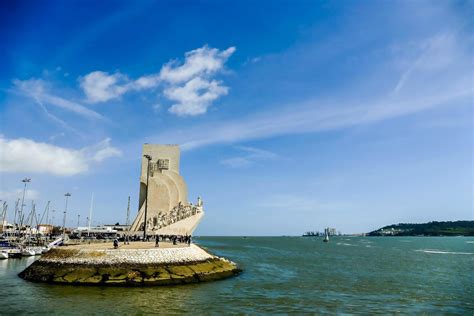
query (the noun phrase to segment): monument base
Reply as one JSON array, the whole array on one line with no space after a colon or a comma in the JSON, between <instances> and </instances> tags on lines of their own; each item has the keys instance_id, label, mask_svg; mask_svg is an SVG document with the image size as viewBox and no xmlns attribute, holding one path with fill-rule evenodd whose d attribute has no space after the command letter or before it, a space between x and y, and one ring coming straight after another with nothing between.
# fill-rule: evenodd
<instances>
[{"instance_id":1,"label":"monument base","mask_svg":"<svg viewBox=\"0 0 474 316\"><path fill-rule=\"evenodd\" d=\"M204 282L226 278L242 272L236 264L226 259L211 255L196 245L192 245L184 248L158 249L108 249L100 250L57 248L51 250L24 270L18 275L23 279L35 282L57 283L63 284L143 286L148 285L169 285Z\"/></svg>"}]
</instances>

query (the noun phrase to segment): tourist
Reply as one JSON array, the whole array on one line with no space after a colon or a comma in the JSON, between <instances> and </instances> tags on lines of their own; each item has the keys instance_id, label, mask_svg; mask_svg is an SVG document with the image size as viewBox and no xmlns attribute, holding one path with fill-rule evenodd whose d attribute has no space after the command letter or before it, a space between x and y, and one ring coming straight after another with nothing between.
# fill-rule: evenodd
<instances>
[{"instance_id":1,"label":"tourist","mask_svg":"<svg viewBox=\"0 0 474 316\"><path fill-rule=\"evenodd\" d=\"M115 238L113 242L114 248L115 249L117 249L119 246L119 242L117 238Z\"/></svg>"},{"instance_id":2,"label":"tourist","mask_svg":"<svg viewBox=\"0 0 474 316\"><path fill-rule=\"evenodd\" d=\"M155 243L155 247L159 247L159 236L154 237L156 238Z\"/></svg>"}]
</instances>

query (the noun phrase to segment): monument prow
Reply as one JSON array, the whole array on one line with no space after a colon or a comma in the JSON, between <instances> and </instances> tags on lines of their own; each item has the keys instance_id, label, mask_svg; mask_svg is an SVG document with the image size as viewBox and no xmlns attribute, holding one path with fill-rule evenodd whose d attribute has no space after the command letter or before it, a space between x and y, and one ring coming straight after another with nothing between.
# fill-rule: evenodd
<instances>
[{"instance_id":1,"label":"monument prow","mask_svg":"<svg viewBox=\"0 0 474 316\"><path fill-rule=\"evenodd\" d=\"M130 229L130 234L141 235L145 229L145 221L147 235L192 235L198 224L204 215L202 199L199 196L196 204L189 203L187 193L187 186L179 171L180 159L180 150L178 145L167 145L145 144L144 143L142 153L140 182L139 205L139 211Z\"/></svg>"}]
</instances>

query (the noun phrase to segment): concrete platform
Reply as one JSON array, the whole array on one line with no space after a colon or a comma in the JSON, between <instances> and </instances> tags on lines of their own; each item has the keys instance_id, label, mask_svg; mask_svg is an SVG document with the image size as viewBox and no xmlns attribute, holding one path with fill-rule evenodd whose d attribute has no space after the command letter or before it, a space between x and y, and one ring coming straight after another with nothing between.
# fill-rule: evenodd
<instances>
[{"instance_id":1,"label":"concrete platform","mask_svg":"<svg viewBox=\"0 0 474 316\"><path fill-rule=\"evenodd\" d=\"M211 254L194 244L188 246L155 248L148 243L137 242L135 247L131 244L129 248L115 249L103 244L91 244L86 247L72 246L55 248L51 250L19 274L21 278L31 281L63 284L88 285L129 285L133 286L152 285L169 285L201 282L226 278L242 272L235 263Z\"/></svg>"}]
</instances>

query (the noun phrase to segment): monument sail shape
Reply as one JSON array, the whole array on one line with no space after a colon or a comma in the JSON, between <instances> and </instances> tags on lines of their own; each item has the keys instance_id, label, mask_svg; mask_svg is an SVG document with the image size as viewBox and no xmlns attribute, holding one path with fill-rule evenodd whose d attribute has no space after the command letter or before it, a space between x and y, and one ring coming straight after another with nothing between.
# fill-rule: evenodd
<instances>
[{"instance_id":1,"label":"monument sail shape","mask_svg":"<svg viewBox=\"0 0 474 316\"><path fill-rule=\"evenodd\" d=\"M141 163L141 168L139 202L139 212L130 229L131 233L143 232L145 223L145 203L147 198L146 230L148 235L191 235L197 226L204 214L202 201L199 196L196 204L189 203L187 195L187 187L185 182L179 173L180 153L179 145L170 145L144 144ZM148 187L147 184L147 171L149 171L148 180Z\"/></svg>"}]
</instances>

